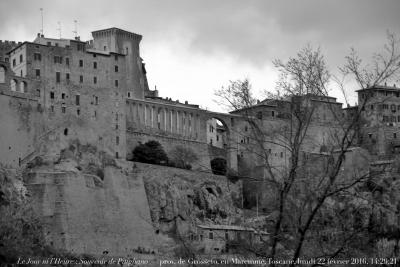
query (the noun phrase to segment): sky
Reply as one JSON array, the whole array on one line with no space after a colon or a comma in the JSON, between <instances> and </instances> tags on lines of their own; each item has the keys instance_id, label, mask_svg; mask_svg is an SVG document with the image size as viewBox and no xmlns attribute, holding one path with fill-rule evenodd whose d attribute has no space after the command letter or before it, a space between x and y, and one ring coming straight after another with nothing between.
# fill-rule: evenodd
<instances>
[{"instance_id":1,"label":"sky","mask_svg":"<svg viewBox=\"0 0 400 267\"><path fill-rule=\"evenodd\" d=\"M40 8L43 8L44 20L44 33L46 37L59 37L58 22L61 22L61 38L74 38L74 20L78 20L77 27L81 40L91 40L91 31L105 28L116 27L143 35L140 53L146 64L149 86L153 89L157 86L160 96L189 102L214 111L227 111L217 103L214 91L228 85L230 80L249 78L255 95L263 100L265 91L274 91L278 74L272 63L275 58L284 61L295 55L300 49L309 44L315 48L319 47L324 55L330 70L333 74L337 73L337 67L343 65L345 57L353 46L367 62L373 53L382 50L386 37L387 30L400 36L400 0L216 0L117 0L113 1L93 0L70 0L66 1L54 0L0 0L0 40L33 41L36 35L41 29L41 19ZM343 102L342 94L332 85L331 95ZM355 104L356 98L354 91L359 88L349 88L350 104Z\"/></svg>"}]
</instances>

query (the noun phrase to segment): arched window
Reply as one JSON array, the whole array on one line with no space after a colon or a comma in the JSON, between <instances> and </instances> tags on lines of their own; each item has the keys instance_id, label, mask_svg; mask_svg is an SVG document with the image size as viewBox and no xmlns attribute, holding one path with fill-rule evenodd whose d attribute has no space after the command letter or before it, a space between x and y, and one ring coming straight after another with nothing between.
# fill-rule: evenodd
<instances>
[{"instance_id":1,"label":"arched window","mask_svg":"<svg viewBox=\"0 0 400 267\"><path fill-rule=\"evenodd\" d=\"M16 91L16 88L17 84L16 80L12 79L14 80L11 80L10 84L11 88L11 91Z\"/></svg>"},{"instance_id":2,"label":"arched window","mask_svg":"<svg viewBox=\"0 0 400 267\"><path fill-rule=\"evenodd\" d=\"M0 67L0 83L4 83L5 81L5 68L1 66Z\"/></svg>"},{"instance_id":3,"label":"arched window","mask_svg":"<svg viewBox=\"0 0 400 267\"><path fill-rule=\"evenodd\" d=\"M21 93L25 93L26 91L26 82L22 81L20 83L20 91Z\"/></svg>"}]
</instances>

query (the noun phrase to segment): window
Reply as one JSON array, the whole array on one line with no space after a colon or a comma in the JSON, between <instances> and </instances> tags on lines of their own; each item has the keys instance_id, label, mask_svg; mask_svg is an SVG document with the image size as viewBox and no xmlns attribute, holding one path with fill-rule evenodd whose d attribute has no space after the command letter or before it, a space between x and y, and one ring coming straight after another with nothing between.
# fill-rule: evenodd
<instances>
[{"instance_id":1,"label":"window","mask_svg":"<svg viewBox=\"0 0 400 267\"><path fill-rule=\"evenodd\" d=\"M40 77L40 69L35 69L35 73L37 79L38 78Z\"/></svg>"},{"instance_id":2,"label":"window","mask_svg":"<svg viewBox=\"0 0 400 267\"><path fill-rule=\"evenodd\" d=\"M368 136L371 140L372 136L372 133L368 133Z\"/></svg>"},{"instance_id":3,"label":"window","mask_svg":"<svg viewBox=\"0 0 400 267\"><path fill-rule=\"evenodd\" d=\"M248 127L246 125L244 129L247 133L248 130Z\"/></svg>"},{"instance_id":4,"label":"window","mask_svg":"<svg viewBox=\"0 0 400 267\"><path fill-rule=\"evenodd\" d=\"M93 62L93 68L96 69L97 69L97 62Z\"/></svg>"},{"instance_id":5,"label":"window","mask_svg":"<svg viewBox=\"0 0 400 267\"><path fill-rule=\"evenodd\" d=\"M39 97L40 97L41 93L40 89L37 89L36 92L36 96Z\"/></svg>"},{"instance_id":6,"label":"window","mask_svg":"<svg viewBox=\"0 0 400 267\"><path fill-rule=\"evenodd\" d=\"M374 110L374 105L370 105L370 109L373 110Z\"/></svg>"},{"instance_id":7,"label":"window","mask_svg":"<svg viewBox=\"0 0 400 267\"><path fill-rule=\"evenodd\" d=\"M118 72L118 66L115 66L115 72Z\"/></svg>"},{"instance_id":8,"label":"window","mask_svg":"<svg viewBox=\"0 0 400 267\"><path fill-rule=\"evenodd\" d=\"M117 152L115 152L115 156L118 160L119 156L119 153Z\"/></svg>"},{"instance_id":9,"label":"window","mask_svg":"<svg viewBox=\"0 0 400 267\"><path fill-rule=\"evenodd\" d=\"M395 133L393 133L393 138L396 139L397 138L397 134Z\"/></svg>"},{"instance_id":10,"label":"window","mask_svg":"<svg viewBox=\"0 0 400 267\"><path fill-rule=\"evenodd\" d=\"M16 65L16 59L13 59L13 67L17 66Z\"/></svg>"},{"instance_id":11,"label":"window","mask_svg":"<svg viewBox=\"0 0 400 267\"><path fill-rule=\"evenodd\" d=\"M94 118L98 117L97 116L97 111L94 111Z\"/></svg>"},{"instance_id":12,"label":"window","mask_svg":"<svg viewBox=\"0 0 400 267\"><path fill-rule=\"evenodd\" d=\"M80 109L77 109L77 114L79 117L80 113Z\"/></svg>"},{"instance_id":13,"label":"window","mask_svg":"<svg viewBox=\"0 0 400 267\"><path fill-rule=\"evenodd\" d=\"M228 231L225 231L225 239L228 240L229 238L229 236Z\"/></svg>"},{"instance_id":14,"label":"window","mask_svg":"<svg viewBox=\"0 0 400 267\"><path fill-rule=\"evenodd\" d=\"M280 152L280 157L283 158L283 152Z\"/></svg>"},{"instance_id":15,"label":"window","mask_svg":"<svg viewBox=\"0 0 400 267\"><path fill-rule=\"evenodd\" d=\"M65 61L66 61L66 65L69 66L70 65L69 58L66 58Z\"/></svg>"},{"instance_id":16,"label":"window","mask_svg":"<svg viewBox=\"0 0 400 267\"><path fill-rule=\"evenodd\" d=\"M94 104L97 105L98 105L98 96L94 96Z\"/></svg>"},{"instance_id":17,"label":"window","mask_svg":"<svg viewBox=\"0 0 400 267\"><path fill-rule=\"evenodd\" d=\"M272 117L275 117L275 111L272 111L271 113Z\"/></svg>"},{"instance_id":18,"label":"window","mask_svg":"<svg viewBox=\"0 0 400 267\"><path fill-rule=\"evenodd\" d=\"M66 80L69 81L70 79L70 74L68 73L66 73Z\"/></svg>"},{"instance_id":19,"label":"window","mask_svg":"<svg viewBox=\"0 0 400 267\"><path fill-rule=\"evenodd\" d=\"M66 107L64 106L63 105L61 109L62 113L66 113Z\"/></svg>"},{"instance_id":20,"label":"window","mask_svg":"<svg viewBox=\"0 0 400 267\"><path fill-rule=\"evenodd\" d=\"M50 99L54 99L55 98L55 94L52 90L50 93Z\"/></svg>"},{"instance_id":21,"label":"window","mask_svg":"<svg viewBox=\"0 0 400 267\"><path fill-rule=\"evenodd\" d=\"M75 99L75 103L76 105L80 105L80 95L76 95Z\"/></svg>"},{"instance_id":22,"label":"window","mask_svg":"<svg viewBox=\"0 0 400 267\"><path fill-rule=\"evenodd\" d=\"M65 128L64 131L64 135L67 136L68 134L68 128Z\"/></svg>"},{"instance_id":23,"label":"window","mask_svg":"<svg viewBox=\"0 0 400 267\"><path fill-rule=\"evenodd\" d=\"M117 129L118 131L119 126L117 123L115 126L116 131Z\"/></svg>"},{"instance_id":24,"label":"window","mask_svg":"<svg viewBox=\"0 0 400 267\"><path fill-rule=\"evenodd\" d=\"M105 52L107 50L107 46L104 46L103 49Z\"/></svg>"},{"instance_id":25,"label":"window","mask_svg":"<svg viewBox=\"0 0 400 267\"><path fill-rule=\"evenodd\" d=\"M83 75L80 75L80 83L83 83Z\"/></svg>"},{"instance_id":26,"label":"window","mask_svg":"<svg viewBox=\"0 0 400 267\"><path fill-rule=\"evenodd\" d=\"M21 60L18 62L22 63L23 61L23 55L21 54L19 58Z\"/></svg>"},{"instance_id":27,"label":"window","mask_svg":"<svg viewBox=\"0 0 400 267\"><path fill-rule=\"evenodd\" d=\"M97 77L95 77L97 76L93 77L93 83L96 84L97 84Z\"/></svg>"},{"instance_id":28,"label":"window","mask_svg":"<svg viewBox=\"0 0 400 267\"><path fill-rule=\"evenodd\" d=\"M129 51L128 47L125 48L126 55L128 55Z\"/></svg>"},{"instance_id":29,"label":"window","mask_svg":"<svg viewBox=\"0 0 400 267\"><path fill-rule=\"evenodd\" d=\"M213 232L211 230L209 233L209 239L213 239Z\"/></svg>"},{"instance_id":30,"label":"window","mask_svg":"<svg viewBox=\"0 0 400 267\"><path fill-rule=\"evenodd\" d=\"M50 111L53 112L54 112L54 105L51 105L50 107Z\"/></svg>"},{"instance_id":31,"label":"window","mask_svg":"<svg viewBox=\"0 0 400 267\"><path fill-rule=\"evenodd\" d=\"M118 61L118 55L113 56L115 57L115 61Z\"/></svg>"},{"instance_id":32,"label":"window","mask_svg":"<svg viewBox=\"0 0 400 267\"><path fill-rule=\"evenodd\" d=\"M116 136L116 145L119 145L119 136Z\"/></svg>"},{"instance_id":33,"label":"window","mask_svg":"<svg viewBox=\"0 0 400 267\"><path fill-rule=\"evenodd\" d=\"M256 115L257 119L262 119L262 112L261 111L256 113L258 114Z\"/></svg>"},{"instance_id":34,"label":"window","mask_svg":"<svg viewBox=\"0 0 400 267\"><path fill-rule=\"evenodd\" d=\"M34 60L37 61L41 61L41 54L39 53L34 53Z\"/></svg>"},{"instance_id":35,"label":"window","mask_svg":"<svg viewBox=\"0 0 400 267\"><path fill-rule=\"evenodd\" d=\"M79 60L79 67L83 67L83 60Z\"/></svg>"},{"instance_id":36,"label":"window","mask_svg":"<svg viewBox=\"0 0 400 267\"><path fill-rule=\"evenodd\" d=\"M118 87L118 80L115 80L115 87Z\"/></svg>"},{"instance_id":37,"label":"window","mask_svg":"<svg viewBox=\"0 0 400 267\"><path fill-rule=\"evenodd\" d=\"M62 93L61 96L62 99L65 99L65 93Z\"/></svg>"},{"instance_id":38,"label":"window","mask_svg":"<svg viewBox=\"0 0 400 267\"><path fill-rule=\"evenodd\" d=\"M131 96L131 93L129 91L128 93L128 98L132 97Z\"/></svg>"},{"instance_id":39,"label":"window","mask_svg":"<svg viewBox=\"0 0 400 267\"><path fill-rule=\"evenodd\" d=\"M62 57L60 56L54 56L54 63L56 63L61 64L62 62Z\"/></svg>"},{"instance_id":40,"label":"window","mask_svg":"<svg viewBox=\"0 0 400 267\"><path fill-rule=\"evenodd\" d=\"M47 42L47 46L51 46L51 42Z\"/></svg>"},{"instance_id":41,"label":"window","mask_svg":"<svg viewBox=\"0 0 400 267\"><path fill-rule=\"evenodd\" d=\"M56 72L56 83L60 83L60 78L61 80L60 76L61 78L60 72Z\"/></svg>"}]
</instances>

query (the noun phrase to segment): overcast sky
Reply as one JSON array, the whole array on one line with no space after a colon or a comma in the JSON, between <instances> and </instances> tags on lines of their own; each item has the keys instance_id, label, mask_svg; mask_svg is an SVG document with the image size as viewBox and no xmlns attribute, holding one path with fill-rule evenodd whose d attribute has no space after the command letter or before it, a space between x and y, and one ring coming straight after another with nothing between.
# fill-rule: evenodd
<instances>
[{"instance_id":1,"label":"overcast sky","mask_svg":"<svg viewBox=\"0 0 400 267\"><path fill-rule=\"evenodd\" d=\"M117 27L143 35L141 46L141 54L146 63L150 88L156 86L162 96L198 104L205 108L221 111L221 107L214 102L214 90L228 84L230 80L249 78L258 97L262 98L261 91L274 89L277 75L272 65L272 60L278 58L285 60L296 53L308 43L315 47L320 47L333 73L341 63L351 47L355 47L363 56L368 56L373 52L381 49L386 39L386 31L390 30L400 36L400 0L285 0L268 1L244 0L178 0L106 1L70 0L66 1L48 0L23 1L17 0L0 0L0 40L32 41L41 27L40 8L44 8L44 32L47 37L59 37L57 22L61 22L62 38L73 38L74 20L78 20L78 31L82 40L91 40L91 31L112 27ZM340 97L339 92L333 91L331 95Z\"/></svg>"}]
</instances>

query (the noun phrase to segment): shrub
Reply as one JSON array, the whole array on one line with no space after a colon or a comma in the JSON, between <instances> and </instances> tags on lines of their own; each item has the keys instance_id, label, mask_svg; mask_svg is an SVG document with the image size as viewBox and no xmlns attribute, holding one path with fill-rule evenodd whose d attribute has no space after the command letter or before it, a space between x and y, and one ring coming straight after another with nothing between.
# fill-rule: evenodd
<instances>
[{"instance_id":1,"label":"shrub","mask_svg":"<svg viewBox=\"0 0 400 267\"><path fill-rule=\"evenodd\" d=\"M161 164L165 164L168 162L168 158L162 146L159 142L152 140L153 141L149 141L144 144L138 144L133 151L133 160L136 161L145 163L156 164L160 165Z\"/></svg>"},{"instance_id":2,"label":"shrub","mask_svg":"<svg viewBox=\"0 0 400 267\"><path fill-rule=\"evenodd\" d=\"M225 175L227 170L227 163L226 159L222 158L216 158L212 160L211 160L210 164L211 164L212 173L218 175Z\"/></svg>"},{"instance_id":3,"label":"shrub","mask_svg":"<svg viewBox=\"0 0 400 267\"><path fill-rule=\"evenodd\" d=\"M176 146L172 151L171 149L170 155L171 161L169 162L169 166L173 166L174 167L188 169L190 170L192 168L191 164L197 160L198 160L198 156L196 154L191 148L187 147L180 146Z\"/></svg>"}]
</instances>

